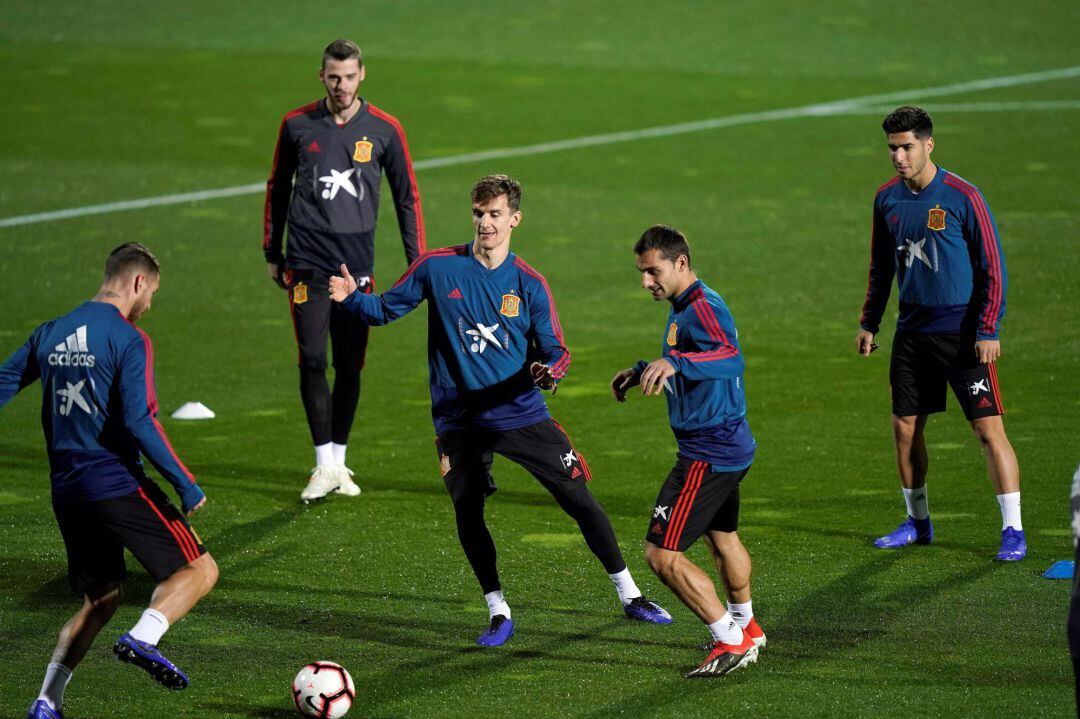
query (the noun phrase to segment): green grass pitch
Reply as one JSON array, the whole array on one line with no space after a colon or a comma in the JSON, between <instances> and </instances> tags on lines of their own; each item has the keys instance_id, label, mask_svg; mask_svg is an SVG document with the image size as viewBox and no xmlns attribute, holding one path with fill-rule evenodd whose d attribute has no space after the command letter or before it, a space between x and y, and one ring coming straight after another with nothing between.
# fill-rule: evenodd
<instances>
[{"instance_id":1,"label":"green grass pitch","mask_svg":"<svg viewBox=\"0 0 1080 719\"><path fill-rule=\"evenodd\" d=\"M310 659L338 660L352 672L360 694L354 717L575 716L1072 716L1072 679L1065 637L1069 584L1038 577L1053 560L1070 558L1068 481L1080 457L1080 355L1077 173L1080 138L1080 78L887 98L836 115L746 119L729 127L419 170L430 247L469 239L468 189L478 175L503 170L523 181L525 218L512 247L549 278L574 359L569 377L550 405L594 469L593 491L607 508L639 584L673 611L675 624L659 628L623 621L610 583L566 518L530 476L501 460L489 515L519 636L499 651L476 651L471 642L486 620L482 598L457 543L451 506L439 479L428 406L423 312L373 333L350 457L365 494L304 508L297 499L312 458L297 389L294 345L284 296L267 281L260 251L261 194L0 228L0 356L7 357L35 326L93 295L107 250L128 239L146 242L164 261L163 288L142 324L156 342L158 392L164 410L198 399L219 413L213 422L184 424L162 417L175 446L208 491L209 505L195 523L223 570L218 588L165 638L169 654L194 677L189 691L172 695L111 658L110 643L145 607L152 583L134 564L125 605L75 674L64 708L69 716L288 717L292 675ZM282 113L318 97L318 52L335 36L353 36L364 48L369 77L361 93L403 120L416 161L1080 66L1080 9L1063 2L962 2L933 4L640 2L346 3L87 2L33 4L2 0L0 31L0 218L263 181ZM1019 565L994 565L1000 519L980 454L956 405L930 421L930 495L939 537L934 546L896 553L876 552L869 541L901 519L888 424L888 327L873 359L857 359L852 345L865 284L872 194L891 175L879 122L901 100L922 102L936 115L936 161L980 185L997 217L1008 267L1009 291L1000 366L1008 428L1021 464L1029 557ZM757 665L716 682L686 682L678 673L698 661L705 630L648 572L639 552L652 500L675 455L662 403L637 397L617 406L606 389L612 373L658 351L666 310L641 292L630 246L654 221L679 225L692 240L698 271L731 305L746 355L749 417L761 450L745 485L742 536L755 559L754 607L771 641ZM78 605L66 587L64 550L52 517L36 387L0 411L0 714L19 717L37 691L57 630ZM384 205L378 244L377 285L386 288L404 269L392 208Z\"/></svg>"}]
</instances>

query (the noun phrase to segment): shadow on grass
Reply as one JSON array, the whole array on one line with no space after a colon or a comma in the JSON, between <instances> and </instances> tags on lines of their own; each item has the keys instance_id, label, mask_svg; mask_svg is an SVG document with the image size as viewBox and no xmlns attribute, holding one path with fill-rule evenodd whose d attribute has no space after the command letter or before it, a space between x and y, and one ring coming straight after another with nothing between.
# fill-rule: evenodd
<instances>
[{"instance_id":1,"label":"shadow on grass","mask_svg":"<svg viewBox=\"0 0 1080 719\"><path fill-rule=\"evenodd\" d=\"M762 652L761 662L780 662L811 659L822 660L889 636L893 627L911 621L905 612L897 612L894 606L915 607L945 592L973 584L994 570L992 563L987 562L963 571L936 576L928 582L908 584L883 596L872 580L891 569L903 558L902 552L888 554L876 553L867 561L795 602L791 611L776 618L761 617L769 639L768 648ZM645 715L664 707L672 711L689 688L689 684L667 687L657 686L620 699L617 703L580 716L596 719L614 714ZM737 673L719 680L724 683L738 685L752 680L753 666L749 672ZM875 667L875 681L885 681L879 667ZM664 671L670 672L677 668L665 667Z\"/></svg>"}]
</instances>

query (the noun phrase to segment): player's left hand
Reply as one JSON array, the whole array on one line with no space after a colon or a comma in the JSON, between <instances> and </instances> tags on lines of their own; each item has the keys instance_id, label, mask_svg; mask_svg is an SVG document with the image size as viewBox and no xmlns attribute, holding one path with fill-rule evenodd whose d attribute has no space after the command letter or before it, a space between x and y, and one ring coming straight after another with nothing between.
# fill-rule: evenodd
<instances>
[{"instance_id":1,"label":"player's left hand","mask_svg":"<svg viewBox=\"0 0 1080 719\"><path fill-rule=\"evenodd\" d=\"M188 517L192 516L206 505L207 500L204 495L201 500L194 506L189 509L186 513Z\"/></svg>"},{"instance_id":2,"label":"player's left hand","mask_svg":"<svg viewBox=\"0 0 1080 719\"><path fill-rule=\"evenodd\" d=\"M354 277L350 274L346 265L341 263L340 269L343 276L331 276L329 280L329 292L331 300L335 302L342 302L350 295L357 290L357 283Z\"/></svg>"},{"instance_id":3,"label":"player's left hand","mask_svg":"<svg viewBox=\"0 0 1080 719\"><path fill-rule=\"evenodd\" d=\"M534 362L529 366L530 373L535 384L541 389L554 391L557 385L556 381L551 372L550 366L538 362Z\"/></svg>"},{"instance_id":4,"label":"player's left hand","mask_svg":"<svg viewBox=\"0 0 1080 719\"><path fill-rule=\"evenodd\" d=\"M982 364L989 364L994 362L999 358L1001 353L999 340L978 340L975 344L975 351L981 365Z\"/></svg>"},{"instance_id":5,"label":"player's left hand","mask_svg":"<svg viewBox=\"0 0 1080 719\"><path fill-rule=\"evenodd\" d=\"M648 364L641 374L640 382L643 392L646 396L653 395L660 395L666 389L670 390L669 378L675 375L676 371L673 365L665 359L661 358Z\"/></svg>"}]
</instances>

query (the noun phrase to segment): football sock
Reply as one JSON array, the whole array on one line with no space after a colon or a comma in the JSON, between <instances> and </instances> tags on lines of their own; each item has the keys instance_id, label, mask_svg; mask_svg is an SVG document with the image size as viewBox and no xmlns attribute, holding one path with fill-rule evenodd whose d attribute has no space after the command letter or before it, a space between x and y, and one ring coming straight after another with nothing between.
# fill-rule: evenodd
<instances>
[{"instance_id":1,"label":"football sock","mask_svg":"<svg viewBox=\"0 0 1080 719\"><path fill-rule=\"evenodd\" d=\"M336 465L331 442L315 446L316 464L319 467L327 467Z\"/></svg>"},{"instance_id":2,"label":"football sock","mask_svg":"<svg viewBox=\"0 0 1080 719\"><path fill-rule=\"evenodd\" d=\"M65 689L72 676L72 671L60 663L49 663L47 670L38 698L44 701L54 710L60 710Z\"/></svg>"},{"instance_id":3,"label":"football sock","mask_svg":"<svg viewBox=\"0 0 1080 719\"><path fill-rule=\"evenodd\" d=\"M335 464L344 465L345 461L347 445L334 442L331 444L334 461Z\"/></svg>"},{"instance_id":4,"label":"football sock","mask_svg":"<svg viewBox=\"0 0 1080 719\"><path fill-rule=\"evenodd\" d=\"M915 489L902 488L908 516L918 520L924 520L929 517L927 488L925 486Z\"/></svg>"},{"instance_id":5,"label":"football sock","mask_svg":"<svg viewBox=\"0 0 1080 719\"><path fill-rule=\"evenodd\" d=\"M715 622L707 625L713 640L727 644L738 645L742 643L743 639L743 633L741 628L735 621L730 613L724 612L721 618Z\"/></svg>"},{"instance_id":6,"label":"football sock","mask_svg":"<svg viewBox=\"0 0 1080 719\"><path fill-rule=\"evenodd\" d=\"M157 645L163 635L169 627L169 623L164 615L152 608L146 608L139 620L129 633L137 641L148 644Z\"/></svg>"},{"instance_id":7,"label":"football sock","mask_svg":"<svg viewBox=\"0 0 1080 719\"><path fill-rule=\"evenodd\" d=\"M741 628L745 628L750 622L753 617L752 601L748 601L744 603L728 603L728 610L733 619Z\"/></svg>"},{"instance_id":8,"label":"football sock","mask_svg":"<svg viewBox=\"0 0 1080 719\"><path fill-rule=\"evenodd\" d=\"M1002 515L1002 529L1011 527L1019 531L1023 529L1021 517L1021 501L1020 499L1021 493L1019 491L996 495Z\"/></svg>"},{"instance_id":9,"label":"football sock","mask_svg":"<svg viewBox=\"0 0 1080 719\"><path fill-rule=\"evenodd\" d=\"M634 581L628 569L624 568L623 570L609 575L614 583L620 600L623 605L627 605L635 598L642 596L641 592Z\"/></svg>"},{"instance_id":10,"label":"football sock","mask_svg":"<svg viewBox=\"0 0 1080 719\"><path fill-rule=\"evenodd\" d=\"M486 601L489 609L489 618L493 618L497 615L502 615L510 619L511 615L510 609L505 600L502 590L497 590L484 595Z\"/></svg>"}]
</instances>

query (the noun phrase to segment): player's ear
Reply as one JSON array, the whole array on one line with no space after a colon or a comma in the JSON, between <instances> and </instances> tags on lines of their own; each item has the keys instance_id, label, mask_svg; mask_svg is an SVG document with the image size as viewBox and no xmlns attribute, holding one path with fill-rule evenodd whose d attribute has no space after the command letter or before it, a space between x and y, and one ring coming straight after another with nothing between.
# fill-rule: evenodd
<instances>
[{"instance_id":1,"label":"player's ear","mask_svg":"<svg viewBox=\"0 0 1080 719\"><path fill-rule=\"evenodd\" d=\"M366 76L366 67L361 63L359 70L359 82L363 82Z\"/></svg>"},{"instance_id":2,"label":"player's ear","mask_svg":"<svg viewBox=\"0 0 1080 719\"><path fill-rule=\"evenodd\" d=\"M511 217L511 222L510 224L512 228L517 227L521 222L523 218L523 214L521 210L516 210Z\"/></svg>"},{"instance_id":3,"label":"player's ear","mask_svg":"<svg viewBox=\"0 0 1080 719\"><path fill-rule=\"evenodd\" d=\"M927 155L929 156L932 152L934 148L934 141L932 136L927 139L926 148L927 146Z\"/></svg>"}]
</instances>

